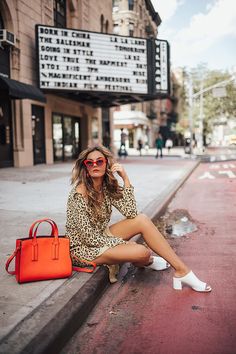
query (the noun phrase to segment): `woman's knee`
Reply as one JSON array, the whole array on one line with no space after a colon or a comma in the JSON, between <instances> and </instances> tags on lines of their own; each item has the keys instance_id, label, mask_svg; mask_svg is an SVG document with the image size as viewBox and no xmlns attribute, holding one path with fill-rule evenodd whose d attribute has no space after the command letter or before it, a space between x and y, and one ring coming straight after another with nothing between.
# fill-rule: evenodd
<instances>
[{"instance_id":1,"label":"woman's knee","mask_svg":"<svg viewBox=\"0 0 236 354\"><path fill-rule=\"evenodd\" d=\"M150 219L147 215L143 213L139 213L136 217L137 220L146 221L150 221Z\"/></svg>"},{"instance_id":2,"label":"woman's knee","mask_svg":"<svg viewBox=\"0 0 236 354\"><path fill-rule=\"evenodd\" d=\"M150 262L149 261L151 256L151 250L146 247L143 245L136 245L138 246L137 257L136 262L140 262L145 264Z\"/></svg>"},{"instance_id":3,"label":"woman's knee","mask_svg":"<svg viewBox=\"0 0 236 354\"><path fill-rule=\"evenodd\" d=\"M149 217L143 213L138 214L135 218L135 221L141 224L142 225L149 224L151 221Z\"/></svg>"}]
</instances>

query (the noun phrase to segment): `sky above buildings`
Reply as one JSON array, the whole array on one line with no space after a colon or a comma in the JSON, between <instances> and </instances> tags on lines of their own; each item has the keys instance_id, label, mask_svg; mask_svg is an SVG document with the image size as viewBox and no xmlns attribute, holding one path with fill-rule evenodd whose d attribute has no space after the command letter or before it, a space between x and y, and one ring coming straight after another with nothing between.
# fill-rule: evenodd
<instances>
[{"instance_id":1,"label":"sky above buildings","mask_svg":"<svg viewBox=\"0 0 236 354\"><path fill-rule=\"evenodd\" d=\"M171 46L171 65L174 67L195 67L201 63L206 63L209 69L214 69L236 71L236 0L151 0L155 9L159 14L162 20L159 30L158 38L168 40Z\"/></svg>"}]
</instances>

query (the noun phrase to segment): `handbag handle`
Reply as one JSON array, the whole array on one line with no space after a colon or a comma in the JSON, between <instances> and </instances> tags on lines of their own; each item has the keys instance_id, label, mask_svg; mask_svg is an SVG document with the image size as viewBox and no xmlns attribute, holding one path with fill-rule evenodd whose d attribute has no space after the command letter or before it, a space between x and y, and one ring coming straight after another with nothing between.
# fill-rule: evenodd
<instances>
[{"instance_id":1,"label":"handbag handle","mask_svg":"<svg viewBox=\"0 0 236 354\"><path fill-rule=\"evenodd\" d=\"M44 218L36 221L31 225L29 232L29 238L33 239L32 242L32 260L37 262L38 258L38 252L37 233L38 228L41 223L46 222L50 224L52 228L51 235L53 238L54 236L52 243L52 259L58 259L59 257L59 243L58 232L58 228L56 224L53 220L48 218Z\"/></svg>"},{"instance_id":2,"label":"handbag handle","mask_svg":"<svg viewBox=\"0 0 236 354\"><path fill-rule=\"evenodd\" d=\"M81 272L91 273L96 269L97 265L95 262L85 260L81 259L76 256L71 252L71 258L76 260L87 264L93 267L92 268L92 269L87 267L86 269L86 267L72 266L72 270L74 271Z\"/></svg>"},{"instance_id":3,"label":"handbag handle","mask_svg":"<svg viewBox=\"0 0 236 354\"><path fill-rule=\"evenodd\" d=\"M14 275L16 274L15 269L14 271L10 271L9 268L10 264L14 258L15 258L18 251L19 251L19 247L17 247L14 252L8 259L6 262L5 267L6 270L9 274Z\"/></svg>"},{"instance_id":4,"label":"handbag handle","mask_svg":"<svg viewBox=\"0 0 236 354\"><path fill-rule=\"evenodd\" d=\"M52 236L54 236L57 240L58 238L58 229L57 225L53 220L48 218L44 218L36 221L31 225L29 232L29 238L33 238L36 239L37 232L38 228L41 223L46 222L50 224L52 228L51 235ZM35 231L34 229L35 227ZM34 230L34 234L33 232Z\"/></svg>"}]
</instances>

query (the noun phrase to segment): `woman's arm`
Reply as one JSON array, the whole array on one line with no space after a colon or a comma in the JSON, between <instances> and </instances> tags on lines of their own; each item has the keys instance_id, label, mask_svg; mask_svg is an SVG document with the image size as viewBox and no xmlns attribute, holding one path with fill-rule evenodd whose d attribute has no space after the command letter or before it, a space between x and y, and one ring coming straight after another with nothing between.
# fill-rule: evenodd
<instances>
[{"instance_id":1,"label":"woman's arm","mask_svg":"<svg viewBox=\"0 0 236 354\"><path fill-rule=\"evenodd\" d=\"M125 170L121 164L117 163L116 163L110 168L113 173L117 172L119 176L123 179L124 185L123 196L122 198L118 200L111 198L111 204L121 212L121 214L128 218L134 218L138 214L135 197L134 194L134 189L130 182L129 178Z\"/></svg>"},{"instance_id":2,"label":"woman's arm","mask_svg":"<svg viewBox=\"0 0 236 354\"><path fill-rule=\"evenodd\" d=\"M123 179L124 185L124 187L129 187L131 186L129 178L124 168L121 164L117 163L116 163L112 165L111 169L112 173L113 173L117 172L119 176Z\"/></svg>"}]
</instances>

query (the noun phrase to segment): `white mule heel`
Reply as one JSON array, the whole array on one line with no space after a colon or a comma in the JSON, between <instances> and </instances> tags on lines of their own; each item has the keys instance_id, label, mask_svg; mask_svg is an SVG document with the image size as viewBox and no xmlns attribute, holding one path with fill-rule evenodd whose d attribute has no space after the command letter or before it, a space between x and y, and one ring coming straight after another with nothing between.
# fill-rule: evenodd
<instances>
[{"instance_id":1,"label":"white mule heel","mask_svg":"<svg viewBox=\"0 0 236 354\"><path fill-rule=\"evenodd\" d=\"M210 286L198 279L196 275L191 271L189 273L182 277L173 277L173 288L176 290L182 290L182 285L185 284L192 288L194 290L200 292L209 292L213 289Z\"/></svg>"},{"instance_id":2,"label":"white mule heel","mask_svg":"<svg viewBox=\"0 0 236 354\"><path fill-rule=\"evenodd\" d=\"M157 256L152 256L153 258L153 262L147 266L145 266L145 268L149 268L155 270L164 270L169 268L170 266L170 265L164 258Z\"/></svg>"}]
</instances>

